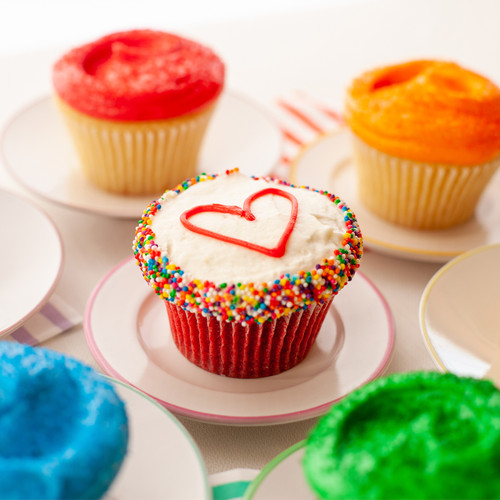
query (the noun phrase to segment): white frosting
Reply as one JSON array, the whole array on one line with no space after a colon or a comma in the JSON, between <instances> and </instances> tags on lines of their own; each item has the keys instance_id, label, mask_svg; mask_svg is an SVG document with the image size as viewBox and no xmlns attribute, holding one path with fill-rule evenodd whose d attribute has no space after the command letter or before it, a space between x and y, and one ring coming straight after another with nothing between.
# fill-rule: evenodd
<instances>
[{"instance_id":1,"label":"white frosting","mask_svg":"<svg viewBox=\"0 0 500 500\"><path fill-rule=\"evenodd\" d=\"M172 192L167 193L160 209L152 220L151 228L155 234L155 241L171 263L181 268L188 279L208 280L217 283L252 282L257 283L273 281L286 273L294 274L300 271L310 271L325 258L331 257L334 250L340 246L346 230L343 213L328 197L309 190L271 183L261 179L256 180L237 173L195 184L179 194ZM298 210L296 224L287 242L285 255L277 258L234 244L196 233L184 227L180 221L181 214L197 205L220 204L242 207L245 199L252 194L270 186L292 193L298 201ZM200 213L190 217L189 221L202 228L267 247L276 246L290 218L291 202L286 198L274 195L267 195L257 199L251 204L250 209L255 216L255 221L248 221L236 215L221 213Z\"/></svg>"}]
</instances>

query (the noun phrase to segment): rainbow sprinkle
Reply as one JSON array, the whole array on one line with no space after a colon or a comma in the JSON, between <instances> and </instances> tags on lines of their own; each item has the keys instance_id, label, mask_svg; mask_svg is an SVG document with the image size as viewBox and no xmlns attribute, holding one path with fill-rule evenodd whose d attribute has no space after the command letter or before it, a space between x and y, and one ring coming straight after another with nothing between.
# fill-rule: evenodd
<instances>
[{"instance_id":1,"label":"rainbow sprinkle","mask_svg":"<svg viewBox=\"0 0 500 500\"><path fill-rule=\"evenodd\" d=\"M219 321L238 322L244 325L275 319L301 309L306 309L314 302L323 303L338 292L351 280L359 266L363 250L362 235L354 215L338 197L325 191L313 189L307 186L295 186L279 179L271 177L260 177L270 183L311 190L328 197L344 214L346 229L341 246L333 251L331 257L316 265L315 269L277 276L274 281L266 283L216 283L185 278L183 270L170 261L162 252L155 241L155 235L150 227L153 218L160 209L167 197L177 196L194 184L216 179L220 174L202 174L184 182L173 189L165 192L160 198L147 207L137 227L133 247L135 258L144 278L159 296L190 312L216 317ZM239 169L225 171L225 175L230 175Z\"/></svg>"}]
</instances>

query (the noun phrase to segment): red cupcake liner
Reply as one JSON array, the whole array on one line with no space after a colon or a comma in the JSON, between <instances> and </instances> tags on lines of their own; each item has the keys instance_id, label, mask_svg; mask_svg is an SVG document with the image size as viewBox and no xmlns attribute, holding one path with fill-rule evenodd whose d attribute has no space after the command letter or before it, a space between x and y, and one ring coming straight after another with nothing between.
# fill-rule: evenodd
<instances>
[{"instance_id":1,"label":"red cupcake liner","mask_svg":"<svg viewBox=\"0 0 500 500\"><path fill-rule=\"evenodd\" d=\"M180 352L192 363L212 373L237 378L256 378L279 374L299 364L308 354L319 332L333 297L323 304L314 303L307 309L297 311L289 315L259 325L255 323L245 326L238 323L222 322L213 317L205 317L199 314L186 311L169 302L165 302L169 319L173 339Z\"/></svg>"}]
</instances>

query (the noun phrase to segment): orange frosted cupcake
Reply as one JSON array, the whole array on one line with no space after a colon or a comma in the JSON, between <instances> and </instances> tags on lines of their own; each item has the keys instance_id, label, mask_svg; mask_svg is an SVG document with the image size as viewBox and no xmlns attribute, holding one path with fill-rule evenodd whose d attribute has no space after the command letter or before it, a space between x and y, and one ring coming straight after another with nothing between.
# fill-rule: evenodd
<instances>
[{"instance_id":1,"label":"orange frosted cupcake","mask_svg":"<svg viewBox=\"0 0 500 500\"><path fill-rule=\"evenodd\" d=\"M353 81L347 92L346 107L346 120L352 132L354 157L357 170L359 194L362 201L372 212L385 220L408 227L423 229L439 229L455 226L465 222L473 216L479 198L500 163L500 89L486 78L449 62L420 60L373 70L365 73Z\"/></svg>"},{"instance_id":2,"label":"orange frosted cupcake","mask_svg":"<svg viewBox=\"0 0 500 500\"><path fill-rule=\"evenodd\" d=\"M224 64L213 51L195 42L172 34L149 30L134 30L109 35L70 51L57 61L53 69L53 81L57 102L73 139L86 177L97 187L114 193L136 195L159 193L195 174L198 155L206 128L223 87L225 71Z\"/></svg>"}]
</instances>

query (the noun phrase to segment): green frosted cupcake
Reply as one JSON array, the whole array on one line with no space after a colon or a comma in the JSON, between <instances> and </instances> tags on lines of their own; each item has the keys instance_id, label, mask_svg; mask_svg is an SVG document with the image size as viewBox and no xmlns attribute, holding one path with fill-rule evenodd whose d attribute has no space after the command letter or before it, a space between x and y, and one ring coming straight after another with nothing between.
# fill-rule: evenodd
<instances>
[{"instance_id":1,"label":"green frosted cupcake","mask_svg":"<svg viewBox=\"0 0 500 500\"><path fill-rule=\"evenodd\" d=\"M460 377L450 374L416 372L407 374L397 374L377 380L357 390L331 409L319 422L308 437L303 465L307 481L319 499L397 499L422 498L428 499L485 498L500 498L500 393L491 382Z\"/></svg>"}]
</instances>

